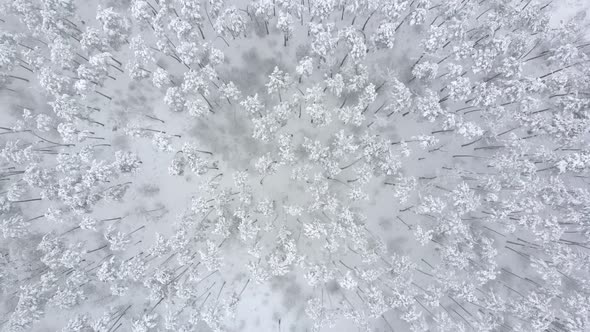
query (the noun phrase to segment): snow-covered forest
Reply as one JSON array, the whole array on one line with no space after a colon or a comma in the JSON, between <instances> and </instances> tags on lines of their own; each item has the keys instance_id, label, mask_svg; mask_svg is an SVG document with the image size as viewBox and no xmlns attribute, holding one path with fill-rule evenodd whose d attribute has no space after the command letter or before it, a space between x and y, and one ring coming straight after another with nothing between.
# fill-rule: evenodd
<instances>
[{"instance_id":1,"label":"snow-covered forest","mask_svg":"<svg viewBox=\"0 0 590 332\"><path fill-rule=\"evenodd\" d=\"M0 331L115 332L261 331L265 332L360 331L509 331L590 332L590 23L588 2L567 0L0 0Z\"/></svg>"}]
</instances>

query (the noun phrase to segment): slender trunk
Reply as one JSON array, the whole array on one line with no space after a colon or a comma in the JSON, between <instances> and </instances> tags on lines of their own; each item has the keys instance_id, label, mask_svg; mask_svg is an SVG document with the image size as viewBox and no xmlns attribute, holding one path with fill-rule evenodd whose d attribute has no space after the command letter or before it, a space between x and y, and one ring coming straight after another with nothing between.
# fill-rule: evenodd
<instances>
[{"instance_id":1,"label":"slender trunk","mask_svg":"<svg viewBox=\"0 0 590 332\"><path fill-rule=\"evenodd\" d=\"M250 281L250 279L248 279L246 283L238 295L237 299L238 297L238 299L242 297L241 296L245 290L248 285Z\"/></svg>"},{"instance_id":2,"label":"slender trunk","mask_svg":"<svg viewBox=\"0 0 590 332\"><path fill-rule=\"evenodd\" d=\"M431 132L431 134L444 133L448 132L452 132L455 130L453 129L447 129L445 130L436 130Z\"/></svg>"},{"instance_id":3,"label":"slender trunk","mask_svg":"<svg viewBox=\"0 0 590 332\"><path fill-rule=\"evenodd\" d=\"M19 66L32 73L33 73L35 72L31 69L21 64L19 64Z\"/></svg>"},{"instance_id":4,"label":"slender trunk","mask_svg":"<svg viewBox=\"0 0 590 332\"><path fill-rule=\"evenodd\" d=\"M219 297L220 296L223 289L226 283L226 281L224 281L221 287L220 288L220 289L216 298L216 302L218 301Z\"/></svg>"},{"instance_id":5,"label":"slender trunk","mask_svg":"<svg viewBox=\"0 0 590 332\"><path fill-rule=\"evenodd\" d=\"M361 158L363 157L359 158L354 161L348 165L343 167L340 167L341 170L344 170L352 166L363 159Z\"/></svg>"},{"instance_id":6,"label":"slender trunk","mask_svg":"<svg viewBox=\"0 0 590 332\"><path fill-rule=\"evenodd\" d=\"M231 47L230 46L226 39L222 36L219 36L217 37L223 40L227 47ZM204 67L199 63L199 65L202 69ZM214 81L213 83L215 84Z\"/></svg>"},{"instance_id":7,"label":"slender trunk","mask_svg":"<svg viewBox=\"0 0 590 332\"><path fill-rule=\"evenodd\" d=\"M474 151L482 150L497 149L506 147L503 145L493 145L491 146L486 146L474 148Z\"/></svg>"},{"instance_id":8,"label":"slender trunk","mask_svg":"<svg viewBox=\"0 0 590 332\"><path fill-rule=\"evenodd\" d=\"M461 145L461 147L464 147L469 146L478 142L484 138L482 137L479 138L471 142L467 143Z\"/></svg>"},{"instance_id":9,"label":"slender trunk","mask_svg":"<svg viewBox=\"0 0 590 332\"><path fill-rule=\"evenodd\" d=\"M201 93L200 94L206 102L210 108L212 112L213 106L207 98Z\"/></svg>"},{"instance_id":10,"label":"slender trunk","mask_svg":"<svg viewBox=\"0 0 590 332\"><path fill-rule=\"evenodd\" d=\"M479 18L489 11L493 9L491 7L489 8L488 9L484 11L476 17L476 20L479 20Z\"/></svg>"},{"instance_id":11,"label":"slender trunk","mask_svg":"<svg viewBox=\"0 0 590 332\"><path fill-rule=\"evenodd\" d=\"M382 102L384 103L379 107L378 107L374 113L375 114L377 114L380 110L384 108L386 104L386 102Z\"/></svg>"},{"instance_id":12,"label":"slender trunk","mask_svg":"<svg viewBox=\"0 0 590 332\"><path fill-rule=\"evenodd\" d=\"M346 96L343 101L339 108L342 109L346 103L347 99L347 96Z\"/></svg>"},{"instance_id":13,"label":"slender trunk","mask_svg":"<svg viewBox=\"0 0 590 332\"><path fill-rule=\"evenodd\" d=\"M50 143L59 146L64 146L68 147L71 146L75 146L75 144L63 144L54 142L44 138L31 131L25 131L28 132L34 136L48 143Z\"/></svg>"},{"instance_id":14,"label":"slender trunk","mask_svg":"<svg viewBox=\"0 0 590 332\"><path fill-rule=\"evenodd\" d=\"M36 217L26 220L28 221L26 222L29 222L37 220L41 218L45 217L45 215L41 215Z\"/></svg>"},{"instance_id":15,"label":"slender trunk","mask_svg":"<svg viewBox=\"0 0 590 332\"><path fill-rule=\"evenodd\" d=\"M18 79L26 82L31 82L27 79L19 76L12 75L8 75L6 76L14 79Z\"/></svg>"},{"instance_id":16,"label":"slender trunk","mask_svg":"<svg viewBox=\"0 0 590 332\"><path fill-rule=\"evenodd\" d=\"M122 66L122 62L121 62L115 58L111 56L110 58L118 64L120 68Z\"/></svg>"},{"instance_id":17,"label":"slender trunk","mask_svg":"<svg viewBox=\"0 0 590 332\"><path fill-rule=\"evenodd\" d=\"M28 199L15 201L11 201L11 203L22 203L36 201L40 201L43 199L41 198L35 198L31 199Z\"/></svg>"},{"instance_id":18,"label":"slender trunk","mask_svg":"<svg viewBox=\"0 0 590 332\"><path fill-rule=\"evenodd\" d=\"M344 57L340 63L339 67L340 69L343 65L349 54L347 53Z\"/></svg>"},{"instance_id":19,"label":"slender trunk","mask_svg":"<svg viewBox=\"0 0 590 332\"><path fill-rule=\"evenodd\" d=\"M453 155L452 158L466 158L483 159L490 159L486 157L471 155L463 154L459 154L457 155Z\"/></svg>"},{"instance_id":20,"label":"slender trunk","mask_svg":"<svg viewBox=\"0 0 590 332\"><path fill-rule=\"evenodd\" d=\"M70 229L71 230L66 231L61 234L62 236L71 232L77 229L81 228L81 226L77 226Z\"/></svg>"},{"instance_id":21,"label":"slender trunk","mask_svg":"<svg viewBox=\"0 0 590 332\"><path fill-rule=\"evenodd\" d=\"M412 71L414 67L418 64L423 57L424 57L425 53L423 53L414 64L410 67L410 71Z\"/></svg>"},{"instance_id":22,"label":"slender trunk","mask_svg":"<svg viewBox=\"0 0 590 332\"><path fill-rule=\"evenodd\" d=\"M112 328L117 325L117 324L120 320L126 313L128 310L132 305L129 305L114 322L111 326L107 331L107 332L111 332Z\"/></svg>"},{"instance_id":23,"label":"slender trunk","mask_svg":"<svg viewBox=\"0 0 590 332\"><path fill-rule=\"evenodd\" d=\"M116 217L114 218L102 219L99 221L109 221L120 220L124 217Z\"/></svg>"},{"instance_id":24,"label":"slender trunk","mask_svg":"<svg viewBox=\"0 0 590 332\"><path fill-rule=\"evenodd\" d=\"M90 250L86 252L87 254L95 252L103 249L107 247L109 245L107 244L104 245L98 248L91 250Z\"/></svg>"},{"instance_id":25,"label":"slender trunk","mask_svg":"<svg viewBox=\"0 0 590 332\"><path fill-rule=\"evenodd\" d=\"M104 97L110 101L112 100L112 97L108 96L109 95L104 94L101 92L97 90L95 90L96 93Z\"/></svg>"},{"instance_id":26,"label":"slender trunk","mask_svg":"<svg viewBox=\"0 0 590 332\"><path fill-rule=\"evenodd\" d=\"M112 64L109 64L109 67L110 65L113 69L114 68L121 73L124 73L123 69L120 68Z\"/></svg>"},{"instance_id":27,"label":"slender trunk","mask_svg":"<svg viewBox=\"0 0 590 332\"><path fill-rule=\"evenodd\" d=\"M391 331L392 332L394 332L394 330L392 326L387 320L383 314L382 313L381 318L384 320Z\"/></svg>"},{"instance_id":28,"label":"slender trunk","mask_svg":"<svg viewBox=\"0 0 590 332\"><path fill-rule=\"evenodd\" d=\"M166 297L162 297L149 311L149 313L153 312L153 311L165 298Z\"/></svg>"},{"instance_id":29,"label":"slender trunk","mask_svg":"<svg viewBox=\"0 0 590 332\"><path fill-rule=\"evenodd\" d=\"M364 32L367 25L372 16L374 15L377 10L374 10L368 17L362 27L362 29L360 30Z\"/></svg>"},{"instance_id":30,"label":"slender trunk","mask_svg":"<svg viewBox=\"0 0 590 332\"><path fill-rule=\"evenodd\" d=\"M144 226L146 225L143 225L139 227L133 231L126 235L129 236L130 236L140 230L146 227Z\"/></svg>"}]
</instances>

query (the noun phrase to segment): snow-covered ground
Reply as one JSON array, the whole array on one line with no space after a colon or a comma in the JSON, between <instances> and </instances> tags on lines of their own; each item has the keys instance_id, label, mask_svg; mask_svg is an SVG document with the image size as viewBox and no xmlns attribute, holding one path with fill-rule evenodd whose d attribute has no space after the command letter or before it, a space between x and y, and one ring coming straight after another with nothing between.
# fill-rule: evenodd
<instances>
[{"instance_id":1,"label":"snow-covered ground","mask_svg":"<svg viewBox=\"0 0 590 332\"><path fill-rule=\"evenodd\" d=\"M1 0L0 21L0 163L0 328L9 331L586 331L590 330L590 190L589 185L590 73L590 5L584 1L472 0L154 0L108 1Z\"/></svg>"}]
</instances>

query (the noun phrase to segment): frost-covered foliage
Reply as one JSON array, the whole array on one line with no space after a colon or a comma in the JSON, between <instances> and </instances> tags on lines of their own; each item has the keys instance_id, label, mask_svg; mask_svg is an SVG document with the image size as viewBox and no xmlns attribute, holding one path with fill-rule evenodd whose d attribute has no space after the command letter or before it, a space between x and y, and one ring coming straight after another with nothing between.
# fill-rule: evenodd
<instances>
[{"instance_id":1,"label":"frost-covered foliage","mask_svg":"<svg viewBox=\"0 0 590 332\"><path fill-rule=\"evenodd\" d=\"M0 188L0 328L4 331L299 331L575 331L590 331L590 48L588 24L583 13L566 19L554 15L564 4L537 0L345 0L174 0L158 1L6 0L0 6Z\"/></svg>"}]
</instances>

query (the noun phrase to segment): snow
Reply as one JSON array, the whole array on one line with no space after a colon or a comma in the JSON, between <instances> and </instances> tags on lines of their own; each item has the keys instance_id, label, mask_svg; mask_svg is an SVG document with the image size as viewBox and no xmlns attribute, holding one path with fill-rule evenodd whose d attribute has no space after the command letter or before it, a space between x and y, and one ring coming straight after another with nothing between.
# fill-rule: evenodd
<instances>
[{"instance_id":1,"label":"snow","mask_svg":"<svg viewBox=\"0 0 590 332\"><path fill-rule=\"evenodd\" d=\"M359 331L523 331L556 330L583 331L589 329L588 214L590 210L588 145L590 124L588 22L589 5L579 0L550 3L539 1L394 1L270 0L85 1L2 1L1 31L20 34L18 44L0 34L0 102L4 107L0 136L0 227L0 328L9 331ZM95 28L103 43L88 43L78 37L88 28ZM101 330L99 320L105 312L108 324Z\"/></svg>"}]
</instances>

